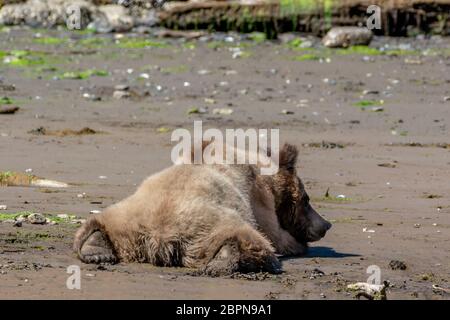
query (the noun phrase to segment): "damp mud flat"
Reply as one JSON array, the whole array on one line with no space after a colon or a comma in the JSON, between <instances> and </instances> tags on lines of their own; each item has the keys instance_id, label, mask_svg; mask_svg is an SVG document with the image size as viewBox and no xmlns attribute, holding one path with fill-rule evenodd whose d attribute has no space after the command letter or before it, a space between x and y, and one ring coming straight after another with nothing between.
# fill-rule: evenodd
<instances>
[{"instance_id":1,"label":"damp mud flat","mask_svg":"<svg viewBox=\"0 0 450 320\"><path fill-rule=\"evenodd\" d=\"M380 281L389 281L387 299L449 299L450 275L450 201L449 197L450 163L450 38L376 38L370 46L331 50L323 48L318 39L283 34L280 41L265 41L259 33L245 37L232 34L216 34L189 41L133 35L92 35L87 33L3 28L0 33L0 105L20 108L14 113L0 114L0 179L13 179L12 172L70 184L65 188L22 186L0 186L0 298L41 298L234 299L354 299L354 293L347 289L348 284L368 281L368 271L379 270ZM145 177L171 165L171 132L177 128L193 129L193 120L202 120L204 128L231 128L280 129L281 140L296 144L300 150L299 173L305 183L313 206L334 225L324 239L312 245L307 257L280 257L285 272L280 275L252 274L218 278L195 276L194 270L159 268L144 264L86 265L77 260L71 249L74 233L82 220L131 194ZM81 289L69 290L67 267L78 265L81 271ZM34 224L25 221L19 226L14 221L31 213L42 213L52 223Z\"/></svg>"}]
</instances>

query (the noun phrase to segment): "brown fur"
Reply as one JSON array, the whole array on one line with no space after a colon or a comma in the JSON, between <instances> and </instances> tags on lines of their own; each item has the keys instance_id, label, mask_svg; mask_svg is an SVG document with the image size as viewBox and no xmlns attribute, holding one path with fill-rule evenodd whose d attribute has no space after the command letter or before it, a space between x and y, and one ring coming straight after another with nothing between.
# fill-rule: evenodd
<instances>
[{"instance_id":1,"label":"brown fur","mask_svg":"<svg viewBox=\"0 0 450 320\"><path fill-rule=\"evenodd\" d=\"M280 152L280 171L272 176L261 176L257 165L176 165L153 175L143 182L134 195L108 208L100 214L90 218L78 231L75 237L74 249L83 262L113 262L117 259L126 262L136 261L150 263L157 266L174 266L200 268L210 275L228 274L238 271L242 272L259 271L278 272L282 269L274 253L296 255L305 253L307 244L298 233L302 231L301 219L295 216L302 213L297 208L305 193L303 186L295 171L298 150L292 145L285 145Z\"/></svg>"}]
</instances>

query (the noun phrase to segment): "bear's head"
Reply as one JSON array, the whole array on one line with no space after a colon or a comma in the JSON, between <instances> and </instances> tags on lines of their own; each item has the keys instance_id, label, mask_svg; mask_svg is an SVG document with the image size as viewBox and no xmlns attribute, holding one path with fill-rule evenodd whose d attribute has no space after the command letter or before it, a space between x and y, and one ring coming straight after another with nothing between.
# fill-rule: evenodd
<instances>
[{"instance_id":1,"label":"bear's head","mask_svg":"<svg viewBox=\"0 0 450 320\"><path fill-rule=\"evenodd\" d=\"M276 213L281 227L286 230L300 243L305 245L309 242L317 241L324 237L326 233L331 227L331 223L327 221L318 214L310 204L308 195L301 180L297 175L296 167L298 154L298 150L294 145L286 144L280 149L279 156L279 169L277 173L271 177L272 183L272 190L275 200Z\"/></svg>"}]
</instances>

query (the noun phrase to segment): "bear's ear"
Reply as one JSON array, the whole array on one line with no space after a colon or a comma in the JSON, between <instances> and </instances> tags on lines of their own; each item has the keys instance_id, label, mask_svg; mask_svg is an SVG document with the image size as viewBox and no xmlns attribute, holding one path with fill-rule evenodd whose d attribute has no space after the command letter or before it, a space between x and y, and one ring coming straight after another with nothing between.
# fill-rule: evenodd
<instances>
[{"instance_id":1,"label":"bear's ear","mask_svg":"<svg viewBox=\"0 0 450 320\"><path fill-rule=\"evenodd\" d=\"M291 172L295 171L295 168L297 160L298 154L298 150L296 146L289 144L285 143L280 151L279 158L279 167L287 170Z\"/></svg>"}]
</instances>

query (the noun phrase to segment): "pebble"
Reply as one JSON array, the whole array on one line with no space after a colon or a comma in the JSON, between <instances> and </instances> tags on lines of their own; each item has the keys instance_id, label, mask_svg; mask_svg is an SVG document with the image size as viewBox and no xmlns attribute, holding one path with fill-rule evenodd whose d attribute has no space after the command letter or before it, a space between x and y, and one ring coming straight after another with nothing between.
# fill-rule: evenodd
<instances>
[{"instance_id":1,"label":"pebble","mask_svg":"<svg viewBox=\"0 0 450 320\"><path fill-rule=\"evenodd\" d=\"M150 79L150 75L147 73L141 73L139 76L139 78L144 79Z\"/></svg>"}]
</instances>

